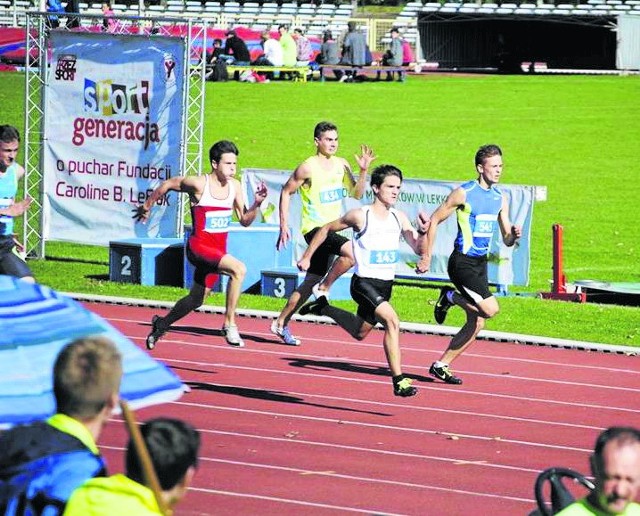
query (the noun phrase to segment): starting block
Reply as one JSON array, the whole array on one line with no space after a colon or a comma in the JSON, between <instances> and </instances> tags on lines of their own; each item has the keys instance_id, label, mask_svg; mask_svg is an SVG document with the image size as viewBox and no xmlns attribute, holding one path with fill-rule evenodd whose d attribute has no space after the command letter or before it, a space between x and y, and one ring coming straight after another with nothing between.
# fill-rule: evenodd
<instances>
[{"instance_id":1,"label":"starting block","mask_svg":"<svg viewBox=\"0 0 640 516\"><path fill-rule=\"evenodd\" d=\"M109 280L115 282L139 284L150 286L159 285L181 286L182 282L183 239L178 238L134 238L115 241L110 241L109 246Z\"/></svg>"}]
</instances>

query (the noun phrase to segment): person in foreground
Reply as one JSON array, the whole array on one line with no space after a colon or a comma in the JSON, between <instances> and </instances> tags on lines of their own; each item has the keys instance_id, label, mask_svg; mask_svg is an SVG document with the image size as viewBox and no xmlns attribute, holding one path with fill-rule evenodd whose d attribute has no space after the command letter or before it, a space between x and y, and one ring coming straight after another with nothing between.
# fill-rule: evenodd
<instances>
[{"instance_id":1,"label":"person in foreground","mask_svg":"<svg viewBox=\"0 0 640 516\"><path fill-rule=\"evenodd\" d=\"M200 435L191 425L180 420L167 418L158 418L149 421L142 425L140 430L157 476L160 487L163 506L171 511L184 496L195 475L200 445ZM134 443L130 439L126 453L126 475L118 474L108 477L90 479L77 489L70 498L64 516L154 515L162 514L154 493L150 488L145 486L143 469Z\"/></svg>"},{"instance_id":2,"label":"person in foreground","mask_svg":"<svg viewBox=\"0 0 640 516\"><path fill-rule=\"evenodd\" d=\"M372 204L351 210L338 219L324 225L316 232L307 249L299 261L297 266L304 271L309 269L312 255L322 244L330 233L353 228L352 244L355 261L355 270L351 282L351 295L359 307L356 315L328 304L326 296L322 296L300 308L301 315L311 313L330 317L357 340L363 340L379 321L384 327L383 345L391 373L394 392L397 396L407 397L415 395L417 391L410 379L403 376L401 368L400 334L399 317L390 303L396 263L399 256L399 243L402 236L418 255L421 251L422 241L429 223L425 215L421 214L419 218L419 230L414 229L406 215L393 207L397 203L403 176L399 169L391 165L381 165L372 171L370 183L375 197Z\"/></svg>"},{"instance_id":3,"label":"person in foreground","mask_svg":"<svg viewBox=\"0 0 640 516\"><path fill-rule=\"evenodd\" d=\"M101 337L87 337L73 341L60 351L55 363L53 373L53 390L58 412L46 420L14 427L0 435L0 513L6 516L21 515L61 515L71 492L89 478L106 475L105 463L98 450L96 442L104 426L119 402L119 390L122 373L122 358L116 347L111 341Z\"/></svg>"},{"instance_id":4,"label":"person in foreground","mask_svg":"<svg viewBox=\"0 0 640 516\"><path fill-rule=\"evenodd\" d=\"M247 210L244 202L240 183L235 177L239 150L233 142L222 140L210 147L209 155L212 169L211 173L197 176L176 176L165 181L149 195L145 203L134 208L134 218L143 222L147 220L152 206L170 190L189 194L193 227L187 246L187 258L195 267L193 285L188 295L179 300L165 317L153 316L152 329L146 340L146 349L153 350L158 340L169 330L171 325L202 305L221 274L230 276L226 292L225 318L222 331L229 345L240 347L245 346L234 319L243 280L246 274L246 265L227 252L227 238L233 210L242 226L249 226L255 219L259 209L267 194L266 186L262 183L258 185L252 206Z\"/></svg>"},{"instance_id":5,"label":"person in foreground","mask_svg":"<svg viewBox=\"0 0 640 516\"><path fill-rule=\"evenodd\" d=\"M640 515L640 504L635 501L640 493L640 430L630 427L611 427L600 434L596 441L594 451L590 458L591 469L595 482L595 489L587 496L571 504L557 514L557 516L596 516L607 515L636 516Z\"/></svg>"},{"instance_id":6,"label":"person in foreground","mask_svg":"<svg viewBox=\"0 0 640 516\"><path fill-rule=\"evenodd\" d=\"M440 359L432 364L429 371L431 375L449 384L461 384L462 380L453 374L449 366L458 357L473 343L478 333L484 328L486 320L496 315L499 310L498 302L489 289L487 266L487 258L495 228L498 223L505 246L514 246L521 235L521 228L510 223L507 198L497 186L502 174L503 164L501 148L490 143L479 148L475 156L475 163L478 179L470 181L453 190L431 216L431 224L428 230L425 250L417 266L418 273L426 272L429 268L438 225L455 212L457 217L458 231L448 263L448 274L457 291L450 287L443 287L434 309L434 316L437 323L442 324L450 307L457 304L466 311L466 323L454 337Z\"/></svg>"},{"instance_id":7,"label":"person in foreground","mask_svg":"<svg viewBox=\"0 0 640 516\"><path fill-rule=\"evenodd\" d=\"M365 192L367 171L375 156L372 150L365 145L361 145L361 154L355 157L361 173L356 182L347 160L336 156L338 145L338 131L336 125L325 121L317 124L314 130L314 140L317 153L300 164L282 187L279 204L280 232L276 247L281 250L291 239L288 223L289 209L291 196L299 192L302 205L301 230L307 245L321 226L339 217L342 211L342 200L346 194L359 200ZM303 283L292 293L285 306L271 326L271 331L289 345L299 345L301 341L291 334L288 324L295 311L307 300L312 293L317 297L328 296L330 287L339 277L353 266L354 261L351 246L347 238L334 232L330 232L319 248L314 254ZM334 256L339 257L332 263Z\"/></svg>"},{"instance_id":8,"label":"person in foreground","mask_svg":"<svg viewBox=\"0 0 640 516\"><path fill-rule=\"evenodd\" d=\"M15 276L30 283L36 282L32 273L19 251L14 236L14 218L24 214L33 200L29 197L26 197L16 203L15 198L17 193L19 180L25 175L25 169L15 161L20 145L20 136L18 131L15 127L8 125L0 125L0 274Z\"/></svg>"}]
</instances>

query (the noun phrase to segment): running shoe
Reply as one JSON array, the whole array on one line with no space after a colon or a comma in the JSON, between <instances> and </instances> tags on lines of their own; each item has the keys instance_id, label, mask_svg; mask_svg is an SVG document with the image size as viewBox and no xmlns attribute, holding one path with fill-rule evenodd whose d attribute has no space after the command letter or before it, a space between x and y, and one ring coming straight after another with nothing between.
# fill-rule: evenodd
<instances>
[{"instance_id":1,"label":"running shoe","mask_svg":"<svg viewBox=\"0 0 640 516\"><path fill-rule=\"evenodd\" d=\"M155 347L158 340L166 333L167 329L160 329L158 323L162 319L159 315L154 315L151 322L152 330L149 334L146 339L146 346L148 350L153 350Z\"/></svg>"},{"instance_id":2,"label":"running shoe","mask_svg":"<svg viewBox=\"0 0 640 516\"><path fill-rule=\"evenodd\" d=\"M404 377L401 381L394 385L394 395L404 397L409 397L413 396L417 394L417 389L411 385L413 380Z\"/></svg>"},{"instance_id":3,"label":"running shoe","mask_svg":"<svg viewBox=\"0 0 640 516\"><path fill-rule=\"evenodd\" d=\"M288 326L280 327L277 324L277 320L274 320L270 328L272 333L280 338L285 344L293 346L298 346L301 344L301 340L292 335Z\"/></svg>"},{"instance_id":4,"label":"running shoe","mask_svg":"<svg viewBox=\"0 0 640 516\"><path fill-rule=\"evenodd\" d=\"M324 294L315 300L308 303L302 306L299 310L300 315L306 315L310 314L317 315L321 315L322 310L329 305L327 298Z\"/></svg>"},{"instance_id":5,"label":"running shoe","mask_svg":"<svg viewBox=\"0 0 640 516\"><path fill-rule=\"evenodd\" d=\"M434 318L438 324L443 324L446 318L447 312L450 307L454 305L448 300L447 295L448 292L454 292L454 289L450 287L442 287L439 297L434 308Z\"/></svg>"},{"instance_id":6,"label":"running shoe","mask_svg":"<svg viewBox=\"0 0 640 516\"><path fill-rule=\"evenodd\" d=\"M232 346L239 347L244 347L244 343L239 333L237 325L226 326L226 325L222 327L222 332L228 344Z\"/></svg>"},{"instance_id":7,"label":"running shoe","mask_svg":"<svg viewBox=\"0 0 640 516\"><path fill-rule=\"evenodd\" d=\"M451 371L448 365L444 365L441 367L436 367L434 362L429 369L429 374L441 380L446 383L450 384L459 385L463 383L461 378L454 375Z\"/></svg>"}]
</instances>

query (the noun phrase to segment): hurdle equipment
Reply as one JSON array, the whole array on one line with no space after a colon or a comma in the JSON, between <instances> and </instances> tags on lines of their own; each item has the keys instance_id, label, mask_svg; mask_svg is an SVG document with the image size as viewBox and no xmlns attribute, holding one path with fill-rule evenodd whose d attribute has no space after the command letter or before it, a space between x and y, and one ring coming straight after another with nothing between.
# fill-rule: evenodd
<instances>
[{"instance_id":1,"label":"hurdle equipment","mask_svg":"<svg viewBox=\"0 0 640 516\"><path fill-rule=\"evenodd\" d=\"M551 292L543 292L538 295L544 299L571 301L584 303L587 300L586 295L578 286L574 292L569 292L567 288L566 279L563 268L563 226L559 224L552 225L553 239L553 283Z\"/></svg>"}]
</instances>

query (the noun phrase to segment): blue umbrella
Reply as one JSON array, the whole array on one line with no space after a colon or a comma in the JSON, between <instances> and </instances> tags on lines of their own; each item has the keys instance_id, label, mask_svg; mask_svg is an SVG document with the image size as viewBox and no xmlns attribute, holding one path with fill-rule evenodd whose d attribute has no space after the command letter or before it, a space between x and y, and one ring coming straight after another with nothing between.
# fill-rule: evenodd
<instances>
[{"instance_id":1,"label":"blue umbrella","mask_svg":"<svg viewBox=\"0 0 640 516\"><path fill-rule=\"evenodd\" d=\"M107 322L74 300L42 285L30 284L12 277L0 275L0 428L45 418L55 413L55 402L52 390L52 375L53 365L60 350L67 344L77 338L90 335L100 335L114 341L122 355L124 371L120 394L134 409L175 400L184 392L184 386L178 377L163 364L155 360Z\"/></svg>"}]
</instances>

